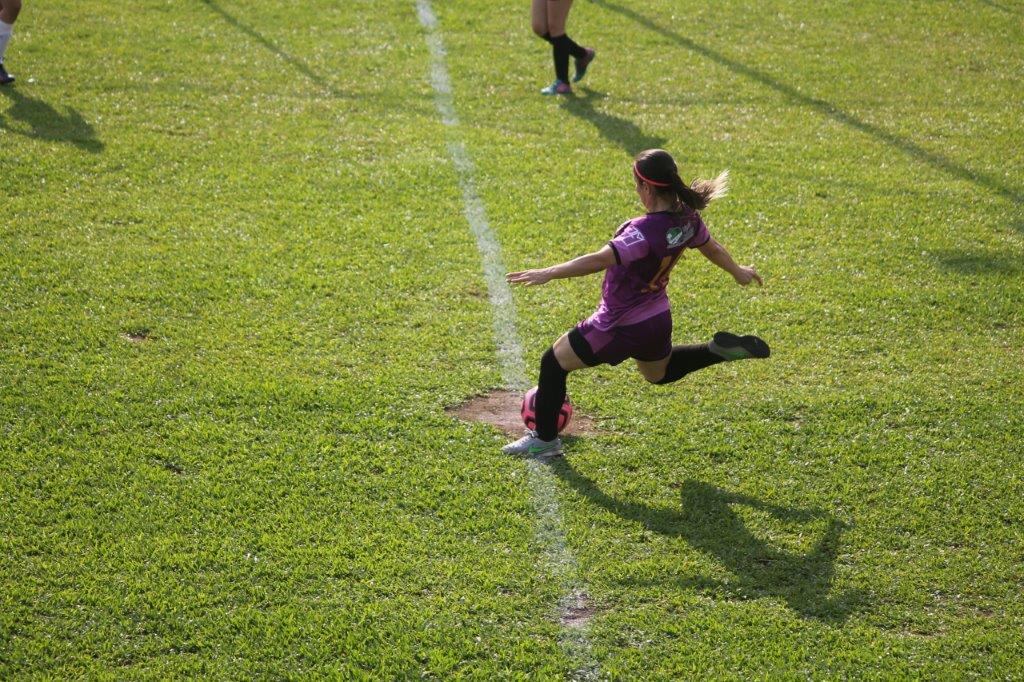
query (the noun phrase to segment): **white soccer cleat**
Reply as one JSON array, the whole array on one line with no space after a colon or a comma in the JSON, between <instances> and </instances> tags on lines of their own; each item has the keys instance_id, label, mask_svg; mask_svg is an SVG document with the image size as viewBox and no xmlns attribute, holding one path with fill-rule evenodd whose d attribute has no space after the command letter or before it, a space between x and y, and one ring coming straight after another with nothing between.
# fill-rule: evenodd
<instances>
[{"instance_id":1,"label":"white soccer cleat","mask_svg":"<svg viewBox=\"0 0 1024 682\"><path fill-rule=\"evenodd\" d=\"M557 437L551 441L546 441L539 438L535 431L526 431L526 435L518 440L507 445L502 448L502 454L545 458L562 456L562 440Z\"/></svg>"}]
</instances>

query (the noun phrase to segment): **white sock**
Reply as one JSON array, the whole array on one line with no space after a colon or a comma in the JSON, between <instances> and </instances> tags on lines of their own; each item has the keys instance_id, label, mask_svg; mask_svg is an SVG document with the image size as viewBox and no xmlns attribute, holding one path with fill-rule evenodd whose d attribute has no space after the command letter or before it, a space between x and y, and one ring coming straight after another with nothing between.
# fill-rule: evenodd
<instances>
[{"instance_id":1,"label":"white sock","mask_svg":"<svg viewBox=\"0 0 1024 682\"><path fill-rule=\"evenodd\" d=\"M13 30L13 25L2 21L0 21L0 64L3 64L4 55Z\"/></svg>"}]
</instances>

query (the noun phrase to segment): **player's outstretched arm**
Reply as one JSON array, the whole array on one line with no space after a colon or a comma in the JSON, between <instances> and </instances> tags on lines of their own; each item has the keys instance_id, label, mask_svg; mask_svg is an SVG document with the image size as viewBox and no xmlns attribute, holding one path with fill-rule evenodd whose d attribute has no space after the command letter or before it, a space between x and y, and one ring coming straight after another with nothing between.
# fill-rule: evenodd
<instances>
[{"instance_id":1,"label":"player's outstretched arm","mask_svg":"<svg viewBox=\"0 0 1024 682\"><path fill-rule=\"evenodd\" d=\"M733 276L737 283L744 286L754 280L763 287L763 279L757 272L754 266L741 266L736 263L727 249L711 237L699 250L707 259Z\"/></svg>"},{"instance_id":2,"label":"player's outstretched arm","mask_svg":"<svg viewBox=\"0 0 1024 682\"><path fill-rule=\"evenodd\" d=\"M602 249L551 267L508 273L505 278L510 284L541 285L553 279L569 278L583 276L604 270L615 265L616 261L613 249L606 244Z\"/></svg>"}]
</instances>

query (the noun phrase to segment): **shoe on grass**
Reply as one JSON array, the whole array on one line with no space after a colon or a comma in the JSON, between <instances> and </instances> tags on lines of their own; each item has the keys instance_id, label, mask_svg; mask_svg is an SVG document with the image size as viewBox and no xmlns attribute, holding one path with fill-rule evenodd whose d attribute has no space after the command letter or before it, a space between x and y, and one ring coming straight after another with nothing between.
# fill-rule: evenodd
<instances>
[{"instance_id":1,"label":"shoe on grass","mask_svg":"<svg viewBox=\"0 0 1024 682\"><path fill-rule=\"evenodd\" d=\"M569 84L557 78L551 85L541 90L541 94L548 96L557 95L568 95L572 93L572 89Z\"/></svg>"},{"instance_id":2,"label":"shoe on grass","mask_svg":"<svg viewBox=\"0 0 1024 682\"><path fill-rule=\"evenodd\" d=\"M708 347L712 352L728 361L752 358L764 359L770 357L770 349L767 343L758 337L752 335L738 336L729 332L719 331L714 336Z\"/></svg>"},{"instance_id":3,"label":"shoe on grass","mask_svg":"<svg viewBox=\"0 0 1024 682\"><path fill-rule=\"evenodd\" d=\"M585 48L586 55L581 58L575 59L575 74L573 78L573 82L578 82L583 79L590 64L594 59L596 55L596 50L589 48Z\"/></svg>"},{"instance_id":4,"label":"shoe on grass","mask_svg":"<svg viewBox=\"0 0 1024 682\"><path fill-rule=\"evenodd\" d=\"M510 443L502 448L502 454L546 458L562 456L562 440L557 437L549 442L538 438L536 431L527 431L525 436L514 442Z\"/></svg>"},{"instance_id":5,"label":"shoe on grass","mask_svg":"<svg viewBox=\"0 0 1024 682\"><path fill-rule=\"evenodd\" d=\"M14 76L10 75L6 70L2 62L0 62L0 85L8 85L12 83L16 80Z\"/></svg>"}]
</instances>

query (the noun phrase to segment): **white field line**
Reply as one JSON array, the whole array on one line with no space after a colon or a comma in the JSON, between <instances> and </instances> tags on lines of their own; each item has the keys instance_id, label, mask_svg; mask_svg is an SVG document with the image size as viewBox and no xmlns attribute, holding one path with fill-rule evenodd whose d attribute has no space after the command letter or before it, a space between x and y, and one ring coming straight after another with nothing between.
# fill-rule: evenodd
<instances>
[{"instance_id":1,"label":"white field line","mask_svg":"<svg viewBox=\"0 0 1024 682\"><path fill-rule=\"evenodd\" d=\"M527 377L523 355L516 328L516 316L498 241L489 224L484 205L476 189L474 165L458 132L459 122L454 106L452 90L445 59L446 55L440 30L429 0L417 0L417 12L424 29L431 60L430 73L437 108L448 131L447 145L463 196L464 214L477 242L494 317L493 326L502 378L506 388L522 390L533 384ZM586 604L586 593L578 583L576 562L566 543L554 480L543 464L533 459L527 459L528 481L537 516L537 534L551 578L562 587L563 595L559 602L557 617L562 627L561 642L576 667L576 678L595 677L598 669L592 659L585 621L574 617Z\"/></svg>"}]
</instances>

